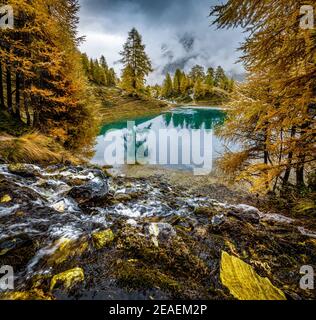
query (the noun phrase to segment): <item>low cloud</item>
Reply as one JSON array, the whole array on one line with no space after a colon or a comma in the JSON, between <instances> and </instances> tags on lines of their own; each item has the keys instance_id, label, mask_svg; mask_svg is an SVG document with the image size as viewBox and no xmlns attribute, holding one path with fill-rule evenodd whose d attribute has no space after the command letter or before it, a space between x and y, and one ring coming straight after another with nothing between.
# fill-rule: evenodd
<instances>
[{"instance_id":1,"label":"low cloud","mask_svg":"<svg viewBox=\"0 0 316 320\"><path fill-rule=\"evenodd\" d=\"M197 63L206 67L221 65L232 75L239 77L243 72L242 66L235 63L240 53L236 51L244 36L241 30L217 30L215 26L211 26L211 18L208 17L211 6L219 3L219 1L211 0L164 0L160 1L136 0L81 0L81 10L80 35L86 35L86 41L80 49L90 56L96 58L102 54L105 55L110 65L113 65L119 75L122 67L118 62L120 58L119 53L127 37L127 34L132 27L136 27L143 36L143 41L146 45L146 50L152 61L155 70L148 78L149 83L161 82L166 72L174 72L177 67L187 71Z\"/></svg>"}]
</instances>

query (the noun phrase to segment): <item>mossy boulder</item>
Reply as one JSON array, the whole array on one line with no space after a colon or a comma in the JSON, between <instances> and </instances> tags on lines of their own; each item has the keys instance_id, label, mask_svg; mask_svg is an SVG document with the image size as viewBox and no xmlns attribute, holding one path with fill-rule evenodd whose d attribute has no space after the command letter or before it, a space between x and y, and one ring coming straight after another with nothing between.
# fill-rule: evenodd
<instances>
[{"instance_id":1,"label":"mossy boulder","mask_svg":"<svg viewBox=\"0 0 316 320\"><path fill-rule=\"evenodd\" d=\"M53 300L53 298L51 295L47 294L45 294L42 290L38 289L34 289L34 290L27 291L23 291L9 292L4 294L0 296L0 300Z\"/></svg>"},{"instance_id":2,"label":"mossy boulder","mask_svg":"<svg viewBox=\"0 0 316 320\"><path fill-rule=\"evenodd\" d=\"M68 290L72 288L72 287L80 282L84 282L84 272L82 268L76 267L78 268L71 269L56 275L52 278L50 286L50 291L55 290L53 289L57 286L55 285L61 285L64 289Z\"/></svg>"},{"instance_id":3,"label":"mossy boulder","mask_svg":"<svg viewBox=\"0 0 316 320\"><path fill-rule=\"evenodd\" d=\"M38 171L36 167L30 164L22 164L19 163L15 164L10 164L8 167L9 172L16 175L26 178L32 178L38 175Z\"/></svg>"},{"instance_id":4,"label":"mossy boulder","mask_svg":"<svg viewBox=\"0 0 316 320\"><path fill-rule=\"evenodd\" d=\"M6 194L4 195L0 198L0 203L7 203L12 201L12 197L10 195Z\"/></svg>"},{"instance_id":5,"label":"mossy boulder","mask_svg":"<svg viewBox=\"0 0 316 320\"><path fill-rule=\"evenodd\" d=\"M272 284L268 278L264 278L258 275L252 267L238 258L230 255L226 252L222 250L221 262L220 277L222 284L228 288L230 292L236 299L243 300L286 300L284 293L279 289L272 285Z\"/></svg>"},{"instance_id":6,"label":"mossy boulder","mask_svg":"<svg viewBox=\"0 0 316 320\"><path fill-rule=\"evenodd\" d=\"M111 229L107 229L107 230L96 232L92 234L92 237L94 245L96 248L97 249L101 249L110 243L114 240L114 235Z\"/></svg>"},{"instance_id":7,"label":"mossy boulder","mask_svg":"<svg viewBox=\"0 0 316 320\"><path fill-rule=\"evenodd\" d=\"M76 256L80 256L81 255L87 250L89 246L87 240L83 239L79 241L67 239L65 238L66 239L61 239L57 241L58 242L53 244L53 245L58 247L57 248L53 255L50 256L48 260L48 264L51 265L57 265L62 263Z\"/></svg>"},{"instance_id":8,"label":"mossy boulder","mask_svg":"<svg viewBox=\"0 0 316 320\"><path fill-rule=\"evenodd\" d=\"M218 213L214 208L207 207L201 206L200 207L196 207L194 210L194 212L197 216L198 215L209 217L212 217Z\"/></svg>"}]
</instances>

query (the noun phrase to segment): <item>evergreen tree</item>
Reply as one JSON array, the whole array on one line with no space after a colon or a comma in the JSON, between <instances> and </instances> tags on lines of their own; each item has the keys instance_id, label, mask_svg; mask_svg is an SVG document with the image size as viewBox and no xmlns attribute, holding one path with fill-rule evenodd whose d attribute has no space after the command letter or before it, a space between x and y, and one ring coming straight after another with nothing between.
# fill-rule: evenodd
<instances>
[{"instance_id":1,"label":"evergreen tree","mask_svg":"<svg viewBox=\"0 0 316 320\"><path fill-rule=\"evenodd\" d=\"M222 167L227 174L232 174L235 179L250 181L254 190L264 192L280 190L282 192L287 191L291 176L296 177L296 185L299 190L306 185L305 174L310 171L315 173L315 132L316 116L315 97L316 87L315 83L316 75L315 61L316 51L314 30L305 30L298 27L300 18L299 11L300 3L296 0L267 0L259 4L250 0L230 0L224 5L215 6L212 13L216 18L215 22L221 27L236 27L247 25L248 36L242 45L242 60L247 68L248 76L245 83L235 86L228 116L228 120L222 134L226 139L237 141L240 145L240 151L227 153L222 161Z\"/></svg>"},{"instance_id":2,"label":"evergreen tree","mask_svg":"<svg viewBox=\"0 0 316 320\"><path fill-rule=\"evenodd\" d=\"M107 85L110 87L115 86L117 82L117 77L115 72L113 68L111 68L108 70L107 77Z\"/></svg>"},{"instance_id":3,"label":"evergreen tree","mask_svg":"<svg viewBox=\"0 0 316 320\"><path fill-rule=\"evenodd\" d=\"M171 77L169 73L167 73L166 77L163 84L162 91L162 96L165 98L171 98L173 95L173 86Z\"/></svg>"},{"instance_id":4,"label":"evergreen tree","mask_svg":"<svg viewBox=\"0 0 316 320\"><path fill-rule=\"evenodd\" d=\"M228 81L228 79L225 73L225 72L221 66L218 66L216 70L214 81L214 86L221 88L225 90L227 89Z\"/></svg>"},{"instance_id":5,"label":"evergreen tree","mask_svg":"<svg viewBox=\"0 0 316 320\"><path fill-rule=\"evenodd\" d=\"M90 62L88 57L86 53L83 53L81 56L82 64L84 72L87 78L89 76L90 72Z\"/></svg>"},{"instance_id":6,"label":"evergreen tree","mask_svg":"<svg viewBox=\"0 0 316 320\"><path fill-rule=\"evenodd\" d=\"M149 73L153 71L152 68L151 62L145 51L145 46L142 42L142 37L134 27L129 33L127 41L124 45L123 49L120 53L122 57L121 62L123 63L124 67L122 74L122 82L125 89L130 89L136 91L143 88L145 82L145 78Z\"/></svg>"},{"instance_id":7,"label":"evergreen tree","mask_svg":"<svg viewBox=\"0 0 316 320\"><path fill-rule=\"evenodd\" d=\"M184 72L181 80L180 89L182 95L188 94L187 93L187 92L189 88L189 80Z\"/></svg>"},{"instance_id":8,"label":"evergreen tree","mask_svg":"<svg viewBox=\"0 0 316 320\"><path fill-rule=\"evenodd\" d=\"M176 95L180 95L181 91L181 82L183 75L180 69L177 69L174 76L173 85L174 94Z\"/></svg>"},{"instance_id":9,"label":"evergreen tree","mask_svg":"<svg viewBox=\"0 0 316 320\"><path fill-rule=\"evenodd\" d=\"M198 100L198 99L203 97L205 93L204 93L202 85L202 81L199 77L195 83L194 90L194 99Z\"/></svg>"},{"instance_id":10,"label":"evergreen tree","mask_svg":"<svg viewBox=\"0 0 316 320\"><path fill-rule=\"evenodd\" d=\"M102 55L100 59L100 64L104 71L107 72L109 68L108 69L108 65L104 56Z\"/></svg>"},{"instance_id":11,"label":"evergreen tree","mask_svg":"<svg viewBox=\"0 0 316 320\"><path fill-rule=\"evenodd\" d=\"M44 133L53 137L67 148L86 150L94 135L97 128L94 110L89 102L91 97L87 95L82 59L77 47L80 42L77 32L79 5L77 0L45 0L39 1L17 0L11 0L15 15L15 29L1 29L0 61L5 74L0 77L1 83L5 82L6 94L5 105L11 116Z\"/></svg>"},{"instance_id":12,"label":"evergreen tree","mask_svg":"<svg viewBox=\"0 0 316 320\"><path fill-rule=\"evenodd\" d=\"M214 85L214 77L215 73L213 68L211 66L209 69L208 67L207 74L205 79L205 83L208 87L212 88Z\"/></svg>"},{"instance_id":13,"label":"evergreen tree","mask_svg":"<svg viewBox=\"0 0 316 320\"><path fill-rule=\"evenodd\" d=\"M193 82L194 84L199 78L199 80L204 81L205 77L205 74L203 66L197 65L193 67L189 75L190 78Z\"/></svg>"}]
</instances>

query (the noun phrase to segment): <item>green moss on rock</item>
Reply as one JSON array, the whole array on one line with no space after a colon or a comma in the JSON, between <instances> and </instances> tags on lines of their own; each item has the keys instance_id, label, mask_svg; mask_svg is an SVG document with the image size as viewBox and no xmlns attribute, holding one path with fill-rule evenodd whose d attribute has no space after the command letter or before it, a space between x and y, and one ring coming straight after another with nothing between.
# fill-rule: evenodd
<instances>
[{"instance_id":1,"label":"green moss on rock","mask_svg":"<svg viewBox=\"0 0 316 320\"><path fill-rule=\"evenodd\" d=\"M93 242L96 249L101 249L114 240L114 235L111 229L109 229L102 231L93 233L92 236Z\"/></svg>"},{"instance_id":2,"label":"green moss on rock","mask_svg":"<svg viewBox=\"0 0 316 320\"><path fill-rule=\"evenodd\" d=\"M62 285L64 289L70 289L76 284L84 281L84 273L83 269L76 267L78 268L71 269L56 275L52 278L50 286L50 292L54 289L56 285L60 284Z\"/></svg>"},{"instance_id":3,"label":"green moss on rock","mask_svg":"<svg viewBox=\"0 0 316 320\"><path fill-rule=\"evenodd\" d=\"M279 289L272 285L269 279L261 277L257 274L251 266L238 258L230 255L226 252L222 250L220 277L223 285L227 287L232 295L237 299L242 300L286 300L284 293Z\"/></svg>"}]
</instances>

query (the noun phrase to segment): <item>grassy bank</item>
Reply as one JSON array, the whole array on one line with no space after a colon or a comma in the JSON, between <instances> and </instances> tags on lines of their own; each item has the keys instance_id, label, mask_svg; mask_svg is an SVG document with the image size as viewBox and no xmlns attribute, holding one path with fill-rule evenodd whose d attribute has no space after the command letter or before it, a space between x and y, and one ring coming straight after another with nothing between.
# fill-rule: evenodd
<instances>
[{"instance_id":1,"label":"grassy bank","mask_svg":"<svg viewBox=\"0 0 316 320\"><path fill-rule=\"evenodd\" d=\"M129 95L123 91L117 88L94 87L90 89L93 90L95 97L100 101L101 105L101 115L103 124L107 124L112 122L130 119L130 118L134 118L159 114L163 111L168 110L171 105L167 103L154 99L144 96L135 96Z\"/></svg>"},{"instance_id":2,"label":"grassy bank","mask_svg":"<svg viewBox=\"0 0 316 320\"><path fill-rule=\"evenodd\" d=\"M229 96L228 92L222 89L214 87L210 93L202 98L192 99L191 96L179 97L175 99L175 100L178 105L209 106L225 106L225 105L229 100Z\"/></svg>"},{"instance_id":3,"label":"grassy bank","mask_svg":"<svg viewBox=\"0 0 316 320\"><path fill-rule=\"evenodd\" d=\"M79 159L74 156L51 138L36 132L27 133L19 137L12 136L4 133L0 133L0 162L9 163L19 163L42 164L44 165L70 162L75 164L80 162Z\"/></svg>"},{"instance_id":4,"label":"grassy bank","mask_svg":"<svg viewBox=\"0 0 316 320\"><path fill-rule=\"evenodd\" d=\"M28 127L21 121L15 120L6 113L7 112L0 111L0 163L17 163L48 164L62 163L69 161L73 163L77 163L80 162L71 152L67 151L58 143L54 139L33 130Z\"/></svg>"}]
</instances>

